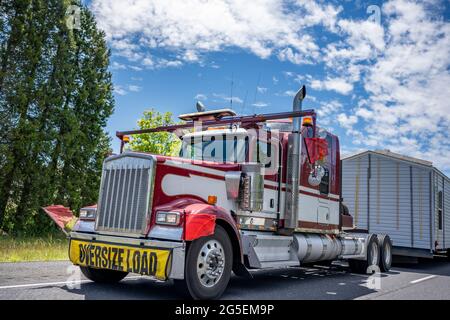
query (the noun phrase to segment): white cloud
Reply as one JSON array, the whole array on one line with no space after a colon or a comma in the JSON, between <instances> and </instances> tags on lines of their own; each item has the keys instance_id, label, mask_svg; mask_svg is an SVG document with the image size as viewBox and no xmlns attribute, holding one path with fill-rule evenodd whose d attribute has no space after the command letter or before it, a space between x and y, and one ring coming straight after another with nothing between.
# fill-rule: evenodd
<instances>
[{"instance_id":1,"label":"white cloud","mask_svg":"<svg viewBox=\"0 0 450 320\"><path fill-rule=\"evenodd\" d=\"M91 4L99 26L105 31L114 55L124 57L140 68L180 67L188 63L211 64L203 62L208 53L234 48L242 49L264 59L270 56L296 64L311 64L308 68L316 68L320 73L297 75L293 72L284 72L285 80L305 83L313 89L344 95L349 103L325 105L318 94L314 103L331 124L334 117L359 147L386 148L411 155L435 159L436 164L445 170L450 170L450 132L450 106L448 102L450 77L450 24L443 9L448 3L443 0L392 0L383 2L381 19L382 26L365 18L347 17L337 1L327 5L326 1L288 0L256 0L251 2L240 0L185 0L174 5L173 0L93 0ZM212 95L224 103L231 99L226 95ZM288 90L277 95L293 96L296 92ZM115 87L116 94L126 94L126 90ZM155 53L165 51L164 58L156 57ZM240 97L234 97L233 102L242 103ZM278 84L278 79L274 76L271 83ZM112 68L123 68L113 64Z\"/></svg>"},{"instance_id":2,"label":"white cloud","mask_svg":"<svg viewBox=\"0 0 450 320\"><path fill-rule=\"evenodd\" d=\"M394 0L385 2L382 8L382 17L384 28L371 22L342 20L337 23L343 40L327 45L324 61L329 69L327 79L338 77L343 80L334 90L349 93L350 86L359 82L367 94L354 109L346 109L346 114L339 114L338 121L346 129L348 134L358 138L352 140L368 147L377 146L401 153L426 159L432 159L436 165L444 170L450 170L450 145L445 142L450 140L449 130L450 122L450 106L448 102L450 77L450 22L439 18L441 1L420 1ZM328 87L323 80L310 83L315 87L323 89ZM356 121L364 123L360 131L352 127ZM440 137L439 143L435 143L434 137Z\"/></svg>"},{"instance_id":3,"label":"white cloud","mask_svg":"<svg viewBox=\"0 0 450 320\"><path fill-rule=\"evenodd\" d=\"M259 108L261 108L269 106L269 104L265 102L259 101L252 104L252 106Z\"/></svg>"},{"instance_id":4,"label":"white cloud","mask_svg":"<svg viewBox=\"0 0 450 320\"><path fill-rule=\"evenodd\" d=\"M296 91L290 90L286 90L283 94L283 95L293 97L296 95Z\"/></svg>"},{"instance_id":5,"label":"white cloud","mask_svg":"<svg viewBox=\"0 0 450 320\"><path fill-rule=\"evenodd\" d=\"M148 1L144 0L92 0L91 7L99 25L106 33L109 41L117 54L134 61L143 59L145 51L161 48L176 52L180 61L187 62L199 62L202 53L221 50L232 47L243 48L264 59L276 53L281 59L299 63L310 63L319 57L319 48L312 36L308 34L308 28L314 26L322 26L327 29L334 30L341 7L304 0L291 1L273 0L255 0L250 3L244 0L219 1L187 0L180 2L161 0ZM139 43L131 43L131 39L139 39Z\"/></svg>"},{"instance_id":6,"label":"white cloud","mask_svg":"<svg viewBox=\"0 0 450 320\"><path fill-rule=\"evenodd\" d=\"M257 92L263 94L265 94L266 93L268 89L264 87L257 86Z\"/></svg>"},{"instance_id":7,"label":"white cloud","mask_svg":"<svg viewBox=\"0 0 450 320\"><path fill-rule=\"evenodd\" d=\"M133 92L137 92L141 91L142 87L135 85L129 85L128 88L129 91Z\"/></svg>"},{"instance_id":8,"label":"white cloud","mask_svg":"<svg viewBox=\"0 0 450 320\"><path fill-rule=\"evenodd\" d=\"M332 78L328 77L327 79L323 80L313 80L310 82L310 86L314 89L319 90L323 90L334 91L341 94L346 95L348 95L353 89L353 84L348 82L345 78Z\"/></svg>"},{"instance_id":9,"label":"white cloud","mask_svg":"<svg viewBox=\"0 0 450 320\"><path fill-rule=\"evenodd\" d=\"M127 94L128 93L123 87L119 85L115 85L114 88L114 92L117 94L122 96Z\"/></svg>"},{"instance_id":10,"label":"white cloud","mask_svg":"<svg viewBox=\"0 0 450 320\"><path fill-rule=\"evenodd\" d=\"M142 68L137 66L131 65L130 64L129 68L135 71L141 71L144 69Z\"/></svg>"},{"instance_id":11,"label":"white cloud","mask_svg":"<svg viewBox=\"0 0 450 320\"><path fill-rule=\"evenodd\" d=\"M198 94L193 98L196 100L204 101L207 100L207 96L204 94L198 93L200 94Z\"/></svg>"},{"instance_id":12,"label":"white cloud","mask_svg":"<svg viewBox=\"0 0 450 320\"><path fill-rule=\"evenodd\" d=\"M232 99L233 103L243 104L243 100L240 97L236 96L231 97L227 95L220 93L213 93L212 95L217 98L219 98L224 101L230 102Z\"/></svg>"},{"instance_id":13,"label":"white cloud","mask_svg":"<svg viewBox=\"0 0 450 320\"><path fill-rule=\"evenodd\" d=\"M116 62L118 61L113 61L111 65L111 69L114 70L125 70L127 68L126 65Z\"/></svg>"}]
</instances>

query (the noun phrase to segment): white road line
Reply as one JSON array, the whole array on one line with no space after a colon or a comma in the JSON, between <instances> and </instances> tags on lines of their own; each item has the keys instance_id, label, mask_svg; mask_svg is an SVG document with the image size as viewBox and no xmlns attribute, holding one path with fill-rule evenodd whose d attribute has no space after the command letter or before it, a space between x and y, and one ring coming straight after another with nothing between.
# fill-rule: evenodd
<instances>
[{"instance_id":1,"label":"white road line","mask_svg":"<svg viewBox=\"0 0 450 320\"><path fill-rule=\"evenodd\" d=\"M410 282L411 284L415 284L420 282L428 280L436 277L436 275L431 275L429 276L415 280Z\"/></svg>"},{"instance_id":2,"label":"white road line","mask_svg":"<svg viewBox=\"0 0 450 320\"><path fill-rule=\"evenodd\" d=\"M18 285L0 286L0 290L3 289L19 288L32 287L55 285L67 284L74 285L90 282L93 282L90 280L81 280L79 281L75 281L71 282L71 281L50 282L44 283L24 284ZM140 276L136 276L134 277L128 277L122 280L123 281L130 280L134 280L139 278L143 278Z\"/></svg>"}]
</instances>

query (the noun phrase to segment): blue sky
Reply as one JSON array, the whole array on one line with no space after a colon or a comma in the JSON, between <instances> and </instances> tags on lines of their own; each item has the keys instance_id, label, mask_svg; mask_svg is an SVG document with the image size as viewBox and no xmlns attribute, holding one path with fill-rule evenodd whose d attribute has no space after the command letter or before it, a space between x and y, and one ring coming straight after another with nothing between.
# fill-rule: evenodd
<instances>
[{"instance_id":1,"label":"blue sky","mask_svg":"<svg viewBox=\"0 0 450 320\"><path fill-rule=\"evenodd\" d=\"M442 170L450 174L450 102L450 13L448 0L343 1L265 0L246 1L238 0L219 1L215 0L152 1L136 0L92 0L88 4L95 14L99 27L105 30L112 51L111 68L115 87L116 109L108 124L107 130L113 137L115 131L136 128L136 122L144 110L154 108L160 111L171 111L174 115L195 111L195 100L201 100L209 109L230 107L231 86L233 89L233 110L246 114L286 111L291 109L293 93L303 84L307 85L308 97L303 108L315 108L319 114L318 124L339 135L343 154L369 149L386 149L432 161ZM114 139L114 149L118 149L118 141Z\"/></svg>"}]
</instances>

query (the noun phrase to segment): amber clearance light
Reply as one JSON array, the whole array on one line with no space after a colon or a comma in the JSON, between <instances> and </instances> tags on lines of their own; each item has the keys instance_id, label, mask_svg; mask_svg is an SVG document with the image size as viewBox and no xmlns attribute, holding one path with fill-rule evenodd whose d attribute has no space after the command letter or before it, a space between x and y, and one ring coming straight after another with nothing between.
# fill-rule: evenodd
<instances>
[{"instance_id":1,"label":"amber clearance light","mask_svg":"<svg viewBox=\"0 0 450 320\"><path fill-rule=\"evenodd\" d=\"M313 126L313 121L312 117L304 117L302 123L303 126Z\"/></svg>"},{"instance_id":2,"label":"amber clearance light","mask_svg":"<svg viewBox=\"0 0 450 320\"><path fill-rule=\"evenodd\" d=\"M217 202L217 196L213 195L209 195L208 198L208 204L213 205L215 205Z\"/></svg>"}]
</instances>

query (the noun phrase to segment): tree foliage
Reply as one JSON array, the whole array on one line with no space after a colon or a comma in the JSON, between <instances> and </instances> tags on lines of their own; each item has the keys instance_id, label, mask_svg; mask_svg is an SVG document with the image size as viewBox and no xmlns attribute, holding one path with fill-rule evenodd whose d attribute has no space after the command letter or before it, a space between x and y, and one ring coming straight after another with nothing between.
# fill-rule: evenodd
<instances>
[{"instance_id":1,"label":"tree foliage","mask_svg":"<svg viewBox=\"0 0 450 320\"><path fill-rule=\"evenodd\" d=\"M0 229L13 233L35 234L52 229L52 223L38 212L40 207L56 203L66 205L77 211L82 206L96 201L103 158L110 152L109 139L104 131L107 119L113 111L113 101L111 75L108 69L110 54L105 41L105 34L98 30L93 15L78 1L54 0L2 0L0 7ZM70 4L80 6L80 28L72 28L67 22Z\"/></svg>"},{"instance_id":2,"label":"tree foliage","mask_svg":"<svg viewBox=\"0 0 450 320\"><path fill-rule=\"evenodd\" d=\"M152 133L136 135L130 143L130 148L135 151L149 152L155 154L174 156L178 155L181 144L180 139L172 133L166 132L156 132ZM172 113L170 112L161 113L153 109L144 111L143 117L137 121L140 129L149 129L167 125L171 125L177 123L172 120Z\"/></svg>"}]
</instances>

